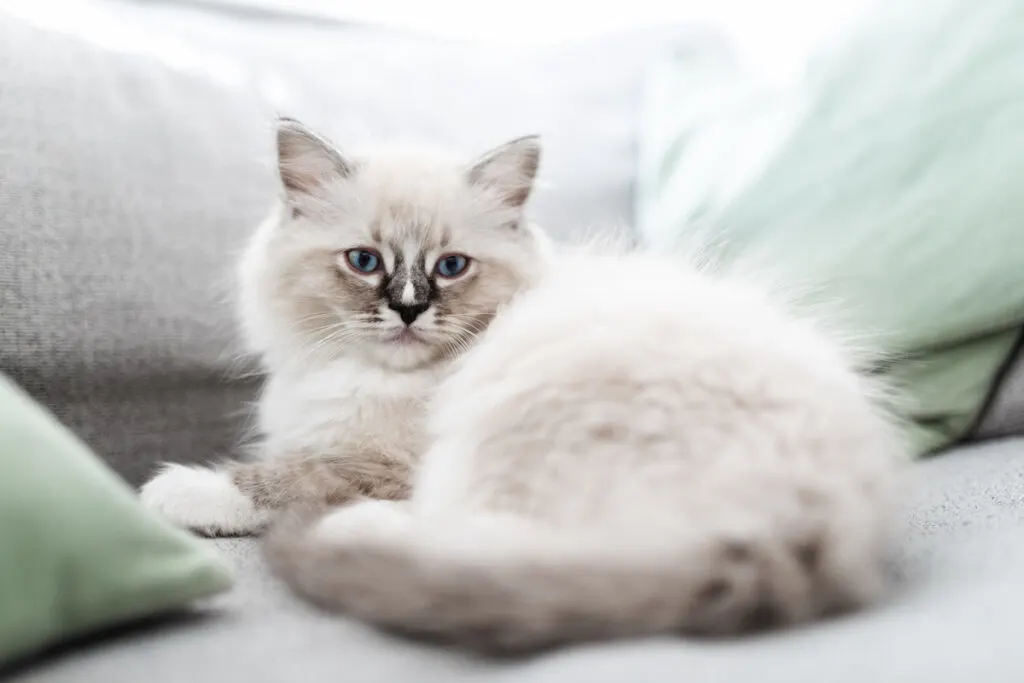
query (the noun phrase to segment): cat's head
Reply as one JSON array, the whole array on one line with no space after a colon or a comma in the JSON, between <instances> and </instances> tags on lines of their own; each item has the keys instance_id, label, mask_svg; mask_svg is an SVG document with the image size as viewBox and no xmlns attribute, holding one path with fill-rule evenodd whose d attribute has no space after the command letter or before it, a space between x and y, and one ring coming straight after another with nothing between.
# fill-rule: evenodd
<instances>
[{"instance_id":1,"label":"cat's head","mask_svg":"<svg viewBox=\"0 0 1024 683\"><path fill-rule=\"evenodd\" d=\"M458 354L485 328L498 309L540 275L547 251L545 238L524 220L523 210L531 191L542 151L537 136L513 140L472 161L461 162L429 154L395 151L353 157L295 120L281 119L277 125L278 166L282 189L282 204L257 232L241 264L242 322L252 349L264 354L270 364L356 355L383 366L399 369L418 367Z\"/></svg>"}]
</instances>

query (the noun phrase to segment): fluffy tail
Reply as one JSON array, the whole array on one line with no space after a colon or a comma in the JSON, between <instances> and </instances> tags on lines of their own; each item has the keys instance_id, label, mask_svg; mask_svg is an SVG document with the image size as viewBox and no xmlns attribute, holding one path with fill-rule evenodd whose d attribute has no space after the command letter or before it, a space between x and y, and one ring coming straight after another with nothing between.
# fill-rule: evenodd
<instances>
[{"instance_id":1,"label":"fluffy tail","mask_svg":"<svg viewBox=\"0 0 1024 683\"><path fill-rule=\"evenodd\" d=\"M371 500L311 520L308 513L278 526L267 539L266 553L274 571L297 592L315 603L390 630L494 654L507 654L547 648L573 642L654 634L727 635L802 621L816 616L857 607L874 597L882 585L875 558L851 571L821 572L829 561L826 547L807 543L788 546L735 538L681 543L673 550L618 546L556 537L510 524L462 519L457 529L423 529L398 504Z\"/></svg>"}]
</instances>

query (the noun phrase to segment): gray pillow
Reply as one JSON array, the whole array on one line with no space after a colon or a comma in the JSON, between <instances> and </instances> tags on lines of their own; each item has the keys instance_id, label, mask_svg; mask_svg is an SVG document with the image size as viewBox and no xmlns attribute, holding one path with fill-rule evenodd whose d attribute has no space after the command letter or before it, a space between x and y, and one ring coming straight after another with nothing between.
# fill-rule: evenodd
<instances>
[{"instance_id":1,"label":"gray pillow","mask_svg":"<svg viewBox=\"0 0 1024 683\"><path fill-rule=\"evenodd\" d=\"M259 161L267 156L267 121L273 112L253 88L223 89L214 80L180 72L166 64L31 26L0 11L0 308L0 368L56 414L122 474L137 483L157 460L211 458L231 451L242 429L245 402L254 398L253 382L224 383L230 362L231 312L225 303L227 268L240 242L268 205L274 188Z\"/></svg>"},{"instance_id":2,"label":"gray pillow","mask_svg":"<svg viewBox=\"0 0 1024 683\"><path fill-rule=\"evenodd\" d=\"M1024 433L1024 335L1021 336L1015 356L1011 356L1002 373L994 393L973 435L977 438L995 438Z\"/></svg>"},{"instance_id":3,"label":"gray pillow","mask_svg":"<svg viewBox=\"0 0 1024 683\"><path fill-rule=\"evenodd\" d=\"M0 367L61 418L134 483L143 479L158 460L205 460L231 453L248 419L247 405L255 397L256 381L226 381L232 368L231 266L238 249L271 202L274 191L269 123L276 110L303 119L344 144L413 137L477 152L513 136L539 131L546 147L533 213L556 235L566 237L626 222L632 213L635 113L644 66L670 37L662 32L630 35L566 49L526 53L439 42L370 28L240 16L152 3L96 3L62 14L47 8L19 7L19 18L0 13L0 289L4 323L0 328Z\"/></svg>"}]
</instances>

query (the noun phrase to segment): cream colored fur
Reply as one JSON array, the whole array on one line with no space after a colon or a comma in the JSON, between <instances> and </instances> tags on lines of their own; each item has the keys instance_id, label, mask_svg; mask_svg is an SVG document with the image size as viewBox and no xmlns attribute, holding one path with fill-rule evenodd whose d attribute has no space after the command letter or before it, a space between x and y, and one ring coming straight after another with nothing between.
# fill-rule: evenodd
<instances>
[{"instance_id":1,"label":"cream colored fur","mask_svg":"<svg viewBox=\"0 0 1024 683\"><path fill-rule=\"evenodd\" d=\"M426 446L423 421L426 402L454 361L512 297L540 274L547 251L545 237L522 219L539 161L540 147L537 138L516 139L469 163L439 153L406 149L380 150L368 155L350 156L297 122L283 118L278 124L277 137L282 200L254 235L238 268L241 328L250 350L259 356L268 379L257 410L261 438L255 460L213 468L170 466L141 489L142 502L180 525L211 536L259 533L273 512L295 503L338 503L361 497L401 499L408 495L410 472ZM441 277L436 270L441 259L450 253L468 256L468 267L456 278ZM359 272L347 258L355 250L370 250L381 259L376 272ZM423 310L408 324L399 313L409 305Z\"/></svg>"},{"instance_id":2,"label":"cream colored fur","mask_svg":"<svg viewBox=\"0 0 1024 683\"><path fill-rule=\"evenodd\" d=\"M432 443L421 464L410 502L360 502L322 516L288 521L268 540L268 555L280 576L308 598L378 625L487 651L523 651L582 640L661 633L728 634L802 621L866 605L884 591L882 560L892 521L890 504L902 451L872 383L854 370L857 357L736 273L697 269L669 255L585 253L560 257L538 285L504 312L441 387L429 414Z\"/></svg>"}]
</instances>

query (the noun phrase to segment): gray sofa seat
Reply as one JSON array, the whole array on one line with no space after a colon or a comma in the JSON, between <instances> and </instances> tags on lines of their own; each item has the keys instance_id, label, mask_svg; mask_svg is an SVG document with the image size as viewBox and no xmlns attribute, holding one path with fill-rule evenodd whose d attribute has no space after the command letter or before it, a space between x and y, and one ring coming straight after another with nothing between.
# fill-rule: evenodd
<instances>
[{"instance_id":1,"label":"gray sofa seat","mask_svg":"<svg viewBox=\"0 0 1024 683\"><path fill-rule=\"evenodd\" d=\"M277 683L281 681L367 683L383 681L527 683L636 683L683 680L704 683L918 683L1018 683L1024 679L1024 467L1024 438L962 448L913 466L908 480L908 523L893 567L900 580L894 596L878 608L845 619L761 637L730 642L700 642L669 638L581 647L520 661L487 661L382 634L339 616L322 613L291 597L267 572L255 540L211 540L230 558L241 577L237 588L206 607L201 618L127 633L45 659L13 676L10 683L225 683Z\"/></svg>"}]
</instances>

